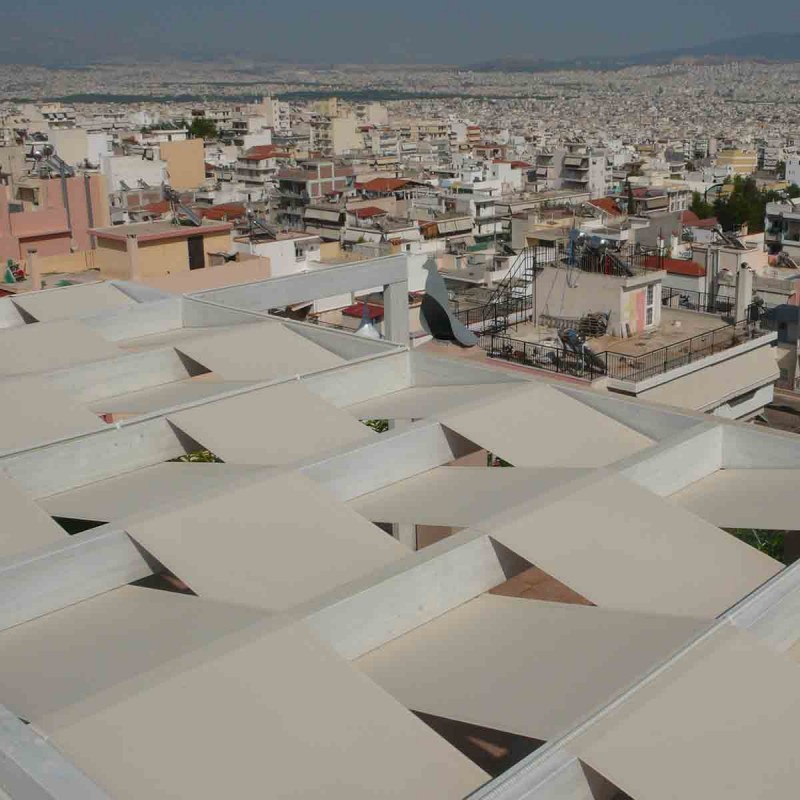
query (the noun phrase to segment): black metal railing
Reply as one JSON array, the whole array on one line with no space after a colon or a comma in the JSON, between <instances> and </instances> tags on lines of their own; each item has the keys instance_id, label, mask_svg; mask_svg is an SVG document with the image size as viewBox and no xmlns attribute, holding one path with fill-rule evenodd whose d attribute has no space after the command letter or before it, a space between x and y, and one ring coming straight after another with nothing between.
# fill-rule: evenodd
<instances>
[{"instance_id":1,"label":"black metal railing","mask_svg":"<svg viewBox=\"0 0 800 800\"><path fill-rule=\"evenodd\" d=\"M590 350L572 350L565 345L552 345L521 340L502 334L485 334L479 337L479 346L492 357L527 366L590 380L604 375L613 379L637 382L668 372L769 333L759 328L758 323L749 317L745 320L723 326L640 355L634 355L610 351L595 353Z\"/></svg>"},{"instance_id":2,"label":"black metal railing","mask_svg":"<svg viewBox=\"0 0 800 800\"><path fill-rule=\"evenodd\" d=\"M496 302L475 307L456 311L455 316L466 326L478 332L501 332L515 321L521 321L533 307L531 295L517 297L513 296L504 298Z\"/></svg>"},{"instance_id":3,"label":"black metal railing","mask_svg":"<svg viewBox=\"0 0 800 800\"><path fill-rule=\"evenodd\" d=\"M687 365L750 340L770 333L758 328L756 323L748 319L720 327L644 354L635 356L608 351L603 354L606 359L608 376L616 379L637 382Z\"/></svg>"},{"instance_id":4,"label":"black metal railing","mask_svg":"<svg viewBox=\"0 0 800 800\"><path fill-rule=\"evenodd\" d=\"M663 307L675 308L721 315L732 315L735 305L735 298L720 296L716 293L712 293L689 290L681 290L662 286L661 302Z\"/></svg>"},{"instance_id":5,"label":"black metal railing","mask_svg":"<svg viewBox=\"0 0 800 800\"><path fill-rule=\"evenodd\" d=\"M501 334L485 334L479 337L479 345L491 357L503 359L513 363L588 380L600 377L606 373L604 354L600 355L600 361L586 353L577 353L564 347L520 340Z\"/></svg>"}]
</instances>

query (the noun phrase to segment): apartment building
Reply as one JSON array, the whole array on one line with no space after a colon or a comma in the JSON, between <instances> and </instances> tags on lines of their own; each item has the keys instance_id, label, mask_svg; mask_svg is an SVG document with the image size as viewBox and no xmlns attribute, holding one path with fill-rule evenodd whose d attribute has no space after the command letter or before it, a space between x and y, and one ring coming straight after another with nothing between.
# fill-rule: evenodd
<instances>
[{"instance_id":1,"label":"apartment building","mask_svg":"<svg viewBox=\"0 0 800 800\"><path fill-rule=\"evenodd\" d=\"M800 155L787 156L785 163L785 180L791 185L795 185L800 186Z\"/></svg>"},{"instance_id":2,"label":"apartment building","mask_svg":"<svg viewBox=\"0 0 800 800\"><path fill-rule=\"evenodd\" d=\"M100 175L83 174L61 179L45 179L29 176L15 182L14 187L0 184L0 261L4 262L8 259L19 262L27 258L28 249L35 249L40 257L55 256L90 250L92 246L91 229L96 225L106 225L109 221L109 206L105 179Z\"/></svg>"},{"instance_id":3,"label":"apartment building","mask_svg":"<svg viewBox=\"0 0 800 800\"><path fill-rule=\"evenodd\" d=\"M768 253L775 255L783 253L795 262L800 264L800 200L795 199L782 203L767 203L766 208L764 241Z\"/></svg>"},{"instance_id":4,"label":"apartment building","mask_svg":"<svg viewBox=\"0 0 800 800\"><path fill-rule=\"evenodd\" d=\"M278 187L276 217L278 224L294 230L303 230L303 212L307 205L345 196L352 191L354 184L354 175L352 167L340 165L330 160L308 160L300 162L297 168L281 168L277 174Z\"/></svg>"},{"instance_id":5,"label":"apartment building","mask_svg":"<svg viewBox=\"0 0 800 800\"><path fill-rule=\"evenodd\" d=\"M269 188L276 185L276 176L281 167L290 160L290 155L274 145L250 147L246 152L239 156L235 165L235 176L237 181L244 185L248 191L264 192Z\"/></svg>"},{"instance_id":6,"label":"apartment building","mask_svg":"<svg viewBox=\"0 0 800 800\"><path fill-rule=\"evenodd\" d=\"M746 176L755 172L758 167L758 155L756 152L738 149L723 149L716 155L716 167L726 170L727 174L734 176Z\"/></svg>"}]
</instances>

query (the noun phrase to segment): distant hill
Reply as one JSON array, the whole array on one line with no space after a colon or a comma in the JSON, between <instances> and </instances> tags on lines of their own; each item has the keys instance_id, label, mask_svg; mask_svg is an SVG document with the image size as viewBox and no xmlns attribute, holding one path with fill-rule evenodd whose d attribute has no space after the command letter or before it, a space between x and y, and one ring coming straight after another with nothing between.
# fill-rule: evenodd
<instances>
[{"instance_id":1,"label":"distant hill","mask_svg":"<svg viewBox=\"0 0 800 800\"><path fill-rule=\"evenodd\" d=\"M614 70L637 65L660 65L683 61L702 63L717 63L729 61L766 61L775 62L800 61L800 33L765 33L748 35L712 42L697 46L647 52L626 56L610 56L584 57L560 60L527 58L503 58L471 65L465 68L475 71L505 71L542 72L560 70Z\"/></svg>"}]
</instances>

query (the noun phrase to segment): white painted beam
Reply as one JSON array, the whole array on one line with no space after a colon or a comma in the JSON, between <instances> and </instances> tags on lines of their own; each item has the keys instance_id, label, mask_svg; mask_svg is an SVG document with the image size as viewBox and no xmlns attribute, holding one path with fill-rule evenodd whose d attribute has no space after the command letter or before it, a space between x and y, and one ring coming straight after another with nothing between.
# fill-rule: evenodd
<instances>
[{"instance_id":1,"label":"white painted beam","mask_svg":"<svg viewBox=\"0 0 800 800\"><path fill-rule=\"evenodd\" d=\"M4 706L0 706L0 787L14 800L110 800L109 796L55 748Z\"/></svg>"}]
</instances>

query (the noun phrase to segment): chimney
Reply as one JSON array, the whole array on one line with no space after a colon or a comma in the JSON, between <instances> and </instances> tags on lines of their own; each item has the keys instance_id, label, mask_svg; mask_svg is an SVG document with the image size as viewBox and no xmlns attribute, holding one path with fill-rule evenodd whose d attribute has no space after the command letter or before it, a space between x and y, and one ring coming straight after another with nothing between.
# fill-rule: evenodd
<instances>
[{"instance_id":1,"label":"chimney","mask_svg":"<svg viewBox=\"0 0 800 800\"><path fill-rule=\"evenodd\" d=\"M136 281L141 279L138 242L138 238L137 234L128 234L126 247L129 265L129 280Z\"/></svg>"},{"instance_id":2,"label":"chimney","mask_svg":"<svg viewBox=\"0 0 800 800\"><path fill-rule=\"evenodd\" d=\"M31 282L31 286L32 290L38 290L42 288L42 280L40 264L39 263L36 249L30 248L27 252L27 260L28 272Z\"/></svg>"},{"instance_id":3,"label":"chimney","mask_svg":"<svg viewBox=\"0 0 800 800\"><path fill-rule=\"evenodd\" d=\"M748 308L752 304L753 284L753 272L745 262L742 262L737 272L736 279L736 292L734 322L737 322L746 319L748 315Z\"/></svg>"}]
</instances>

